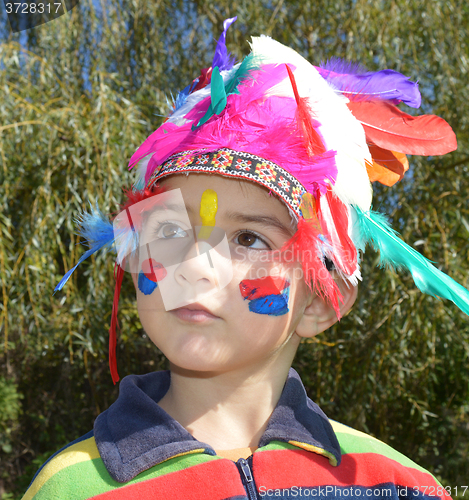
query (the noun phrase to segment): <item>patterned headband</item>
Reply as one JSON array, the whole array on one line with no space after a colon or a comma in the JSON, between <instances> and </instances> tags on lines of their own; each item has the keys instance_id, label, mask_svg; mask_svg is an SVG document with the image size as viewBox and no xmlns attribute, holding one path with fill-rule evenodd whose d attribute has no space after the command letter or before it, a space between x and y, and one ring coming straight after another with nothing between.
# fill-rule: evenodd
<instances>
[{"instance_id":1,"label":"patterned headband","mask_svg":"<svg viewBox=\"0 0 469 500\"><path fill-rule=\"evenodd\" d=\"M202 152L186 151L174 154L153 173L148 183L149 186L167 176L178 173L201 173L216 174L228 177L247 180L261 185L273 192L295 213L297 220L301 215L300 205L303 196L306 192L306 188L290 173L274 163L252 154L233 150L226 148L222 148L212 152Z\"/></svg>"}]
</instances>

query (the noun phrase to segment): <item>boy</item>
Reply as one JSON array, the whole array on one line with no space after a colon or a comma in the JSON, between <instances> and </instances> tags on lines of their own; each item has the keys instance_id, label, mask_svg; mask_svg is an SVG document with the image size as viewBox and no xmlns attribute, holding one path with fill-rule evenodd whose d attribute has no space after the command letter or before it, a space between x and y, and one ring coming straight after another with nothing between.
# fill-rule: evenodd
<instances>
[{"instance_id":1,"label":"boy","mask_svg":"<svg viewBox=\"0 0 469 500\"><path fill-rule=\"evenodd\" d=\"M380 249L382 261L408 267L420 289L452 300L467 313L469 294L400 240L384 220L371 212L371 179L391 184L404 174L407 164L403 153L444 154L456 147L454 135L444 120L412 118L395 107L396 100L418 107L420 100L417 86L396 72L358 73L339 61L316 69L291 50L265 37L254 39L250 56L235 66L223 42L231 20L226 20L211 67L179 94L171 117L143 143L130 162L138 164L138 180L112 225L96 210L83 216L82 232L91 246L78 263L102 247L113 246L117 252L116 287L110 333L110 364L114 383L118 380L115 352L115 330L120 286L125 270L130 272L136 288L139 317L148 336L170 361L170 371L127 377L121 382L119 399L96 419L94 429L53 456L37 474L23 499L231 499L328 497L381 498L448 497L446 490L426 471L376 439L332 421L307 397L298 375L290 367L300 340L323 332L349 311L355 300L360 271L357 251L370 241ZM63 287L73 268L56 288Z\"/></svg>"}]
</instances>

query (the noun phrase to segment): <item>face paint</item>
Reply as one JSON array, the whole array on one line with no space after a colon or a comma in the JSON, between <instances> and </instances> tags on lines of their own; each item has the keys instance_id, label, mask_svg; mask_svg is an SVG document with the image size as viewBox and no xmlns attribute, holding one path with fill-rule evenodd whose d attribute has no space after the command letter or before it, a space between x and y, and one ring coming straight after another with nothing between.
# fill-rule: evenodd
<instances>
[{"instance_id":1,"label":"face paint","mask_svg":"<svg viewBox=\"0 0 469 500\"><path fill-rule=\"evenodd\" d=\"M212 230L216 223L215 218L218 208L218 202L217 195L215 191L211 189L208 189L203 192L201 199L199 214L201 218L202 222L202 227L199 232L198 239L207 239L211 236Z\"/></svg>"},{"instance_id":2,"label":"face paint","mask_svg":"<svg viewBox=\"0 0 469 500\"><path fill-rule=\"evenodd\" d=\"M147 276L141 271L138 276L138 287L141 292L145 295L149 295L153 293L153 292L157 287L158 286L156 282L154 282L147 278Z\"/></svg>"},{"instance_id":3,"label":"face paint","mask_svg":"<svg viewBox=\"0 0 469 500\"><path fill-rule=\"evenodd\" d=\"M276 295L270 295L250 301L249 306L249 311L259 314L263 314L277 316L284 315L289 311L288 306L288 292L286 295L282 294Z\"/></svg>"},{"instance_id":4,"label":"face paint","mask_svg":"<svg viewBox=\"0 0 469 500\"><path fill-rule=\"evenodd\" d=\"M153 259L146 259L142 264L142 270L139 274L138 279L138 287L141 292L146 295L150 295L158 286L158 282L162 280L167 274L166 270L161 263L157 262Z\"/></svg>"},{"instance_id":5,"label":"face paint","mask_svg":"<svg viewBox=\"0 0 469 500\"><path fill-rule=\"evenodd\" d=\"M165 308L168 311L202 300L205 296L215 293L229 284L233 277L230 248L225 231L215 225L218 203L216 192L207 188L198 200L199 212L202 225L193 227L180 189L174 189L145 199L121 211L113 222L113 226L119 265L125 270L138 275L138 288L143 295L151 295L157 287ZM155 303L146 300L145 307L153 308ZM195 204L190 210L197 209Z\"/></svg>"},{"instance_id":6,"label":"face paint","mask_svg":"<svg viewBox=\"0 0 469 500\"><path fill-rule=\"evenodd\" d=\"M258 314L264 314L277 316L286 314L289 310L288 308L289 290L290 283L286 279L279 277L266 276L266 277L254 280L242 280L239 285L241 293L244 299L249 301L249 310Z\"/></svg>"},{"instance_id":7,"label":"face paint","mask_svg":"<svg viewBox=\"0 0 469 500\"><path fill-rule=\"evenodd\" d=\"M154 282L159 282L164 279L167 274L166 270L161 263L157 262L153 259L146 259L142 264L142 271L146 277L150 280Z\"/></svg>"}]
</instances>

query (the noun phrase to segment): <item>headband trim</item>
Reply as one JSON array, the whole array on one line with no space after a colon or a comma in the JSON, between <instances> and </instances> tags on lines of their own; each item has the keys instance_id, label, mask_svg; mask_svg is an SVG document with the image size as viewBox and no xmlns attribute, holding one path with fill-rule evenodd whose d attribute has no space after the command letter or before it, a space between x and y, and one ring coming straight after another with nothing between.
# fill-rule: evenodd
<instances>
[{"instance_id":1,"label":"headband trim","mask_svg":"<svg viewBox=\"0 0 469 500\"><path fill-rule=\"evenodd\" d=\"M247 180L261 185L273 192L300 218L301 214L300 206L303 194L308 190L292 174L276 164L253 154L234 150L227 148L221 148L215 151L184 151L173 155L157 169L150 178L148 186L150 186L158 180L172 174L191 173L215 173L224 176Z\"/></svg>"}]
</instances>

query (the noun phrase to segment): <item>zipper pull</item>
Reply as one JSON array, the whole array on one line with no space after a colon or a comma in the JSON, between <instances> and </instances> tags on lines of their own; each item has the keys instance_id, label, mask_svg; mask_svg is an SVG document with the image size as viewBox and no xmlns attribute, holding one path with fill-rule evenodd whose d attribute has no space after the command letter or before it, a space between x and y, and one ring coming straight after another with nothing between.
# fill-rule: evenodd
<instances>
[{"instance_id":1,"label":"zipper pull","mask_svg":"<svg viewBox=\"0 0 469 500\"><path fill-rule=\"evenodd\" d=\"M249 500L257 500L258 497L255 484L253 475L251 471L252 455L248 460L241 458L236 462L241 478Z\"/></svg>"},{"instance_id":2,"label":"zipper pull","mask_svg":"<svg viewBox=\"0 0 469 500\"><path fill-rule=\"evenodd\" d=\"M249 483L253 481L251 470L247 461L248 460L241 458L243 459L239 459L239 463L242 471L247 482Z\"/></svg>"}]
</instances>

